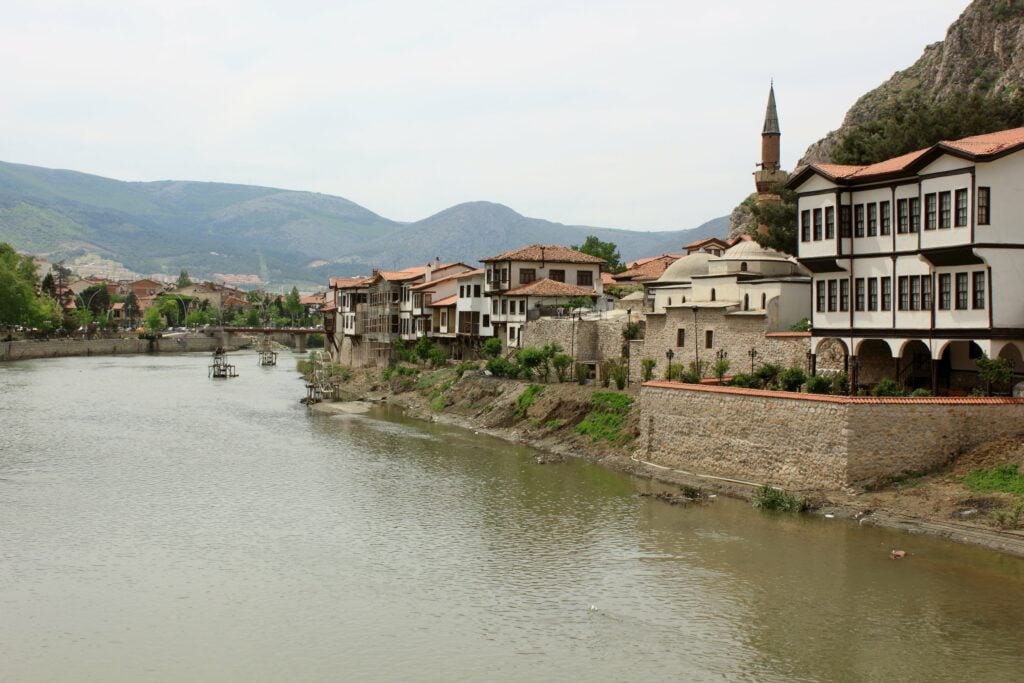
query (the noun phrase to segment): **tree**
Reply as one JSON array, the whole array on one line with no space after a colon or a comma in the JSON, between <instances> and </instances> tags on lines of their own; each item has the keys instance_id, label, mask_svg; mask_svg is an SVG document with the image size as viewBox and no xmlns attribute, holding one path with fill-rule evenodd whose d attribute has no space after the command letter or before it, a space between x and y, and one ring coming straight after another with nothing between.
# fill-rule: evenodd
<instances>
[{"instance_id":1,"label":"tree","mask_svg":"<svg viewBox=\"0 0 1024 683\"><path fill-rule=\"evenodd\" d=\"M602 241L594 235L589 235L582 245L574 245L571 248L580 252L603 259L607 262L607 266L610 272L615 273L621 272L626 269L621 262L621 258L615 243Z\"/></svg>"},{"instance_id":2,"label":"tree","mask_svg":"<svg viewBox=\"0 0 1024 683\"><path fill-rule=\"evenodd\" d=\"M130 327L134 327L136 318L138 317L139 313L138 299L134 292L129 292L124 301L124 314L127 316Z\"/></svg>"},{"instance_id":3,"label":"tree","mask_svg":"<svg viewBox=\"0 0 1024 683\"><path fill-rule=\"evenodd\" d=\"M992 395L994 389L1005 390L1013 381L1015 377L1013 365L1009 360L1002 358L989 358L985 353L974 361L979 369L979 378L986 383L986 394Z\"/></svg>"},{"instance_id":4,"label":"tree","mask_svg":"<svg viewBox=\"0 0 1024 683\"><path fill-rule=\"evenodd\" d=\"M60 317L54 313L55 305L50 297L37 295L35 291L36 277L35 265L31 257L19 255L9 244L0 243L0 325L19 325L29 327L47 327L58 324Z\"/></svg>"},{"instance_id":5,"label":"tree","mask_svg":"<svg viewBox=\"0 0 1024 683\"><path fill-rule=\"evenodd\" d=\"M189 276L187 270L182 269L176 282L176 288L183 288L189 286L193 283Z\"/></svg>"},{"instance_id":6,"label":"tree","mask_svg":"<svg viewBox=\"0 0 1024 683\"><path fill-rule=\"evenodd\" d=\"M162 330L166 327L164 319L158 306L154 305L147 310L144 317L146 327L149 332L156 332Z\"/></svg>"},{"instance_id":7,"label":"tree","mask_svg":"<svg viewBox=\"0 0 1024 683\"><path fill-rule=\"evenodd\" d=\"M761 246L796 256L798 239L797 224L797 199L794 190L783 189L779 191L780 202L750 202L754 226L750 234ZM765 226L764 233L759 229L761 225Z\"/></svg>"},{"instance_id":8,"label":"tree","mask_svg":"<svg viewBox=\"0 0 1024 683\"><path fill-rule=\"evenodd\" d=\"M50 296L55 296L56 290L54 279L52 273L47 272L42 281L41 286L41 291Z\"/></svg>"},{"instance_id":9,"label":"tree","mask_svg":"<svg viewBox=\"0 0 1024 683\"><path fill-rule=\"evenodd\" d=\"M303 311L303 307L301 303L300 295L297 287L293 286L292 290L288 294L285 299L283 306L285 311L288 313L292 320L294 326L296 318L300 317Z\"/></svg>"},{"instance_id":10,"label":"tree","mask_svg":"<svg viewBox=\"0 0 1024 683\"><path fill-rule=\"evenodd\" d=\"M99 320L104 318L110 306L110 297L105 284L92 285L81 292L77 297L76 304L79 308L87 308L95 319Z\"/></svg>"}]
</instances>

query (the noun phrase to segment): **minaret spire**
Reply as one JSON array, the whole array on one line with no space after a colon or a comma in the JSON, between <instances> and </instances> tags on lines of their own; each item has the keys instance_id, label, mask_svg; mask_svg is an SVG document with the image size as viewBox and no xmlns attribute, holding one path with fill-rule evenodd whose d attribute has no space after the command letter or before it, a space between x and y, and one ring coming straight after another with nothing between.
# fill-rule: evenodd
<instances>
[{"instance_id":1,"label":"minaret spire","mask_svg":"<svg viewBox=\"0 0 1024 683\"><path fill-rule=\"evenodd\" d=\"M774 90L774 80L771 81L762 134L760 170L755 173L755 182L760 201L778 201L778 191L785 182L787 175L781 170L780 161L780 140L781 134Z\"/></svg>"},{"instance_id":2,"label":"minaret spire","mask_svg":"<svg viewBox=\"0 0 1024 683\"><path fill-rule=\"evenodd\" d=\"M773 79L771 83L763 130L762 135L771 134L780 135L779 121L776 106L773 82Z\"/></svg>"}]
</instances>

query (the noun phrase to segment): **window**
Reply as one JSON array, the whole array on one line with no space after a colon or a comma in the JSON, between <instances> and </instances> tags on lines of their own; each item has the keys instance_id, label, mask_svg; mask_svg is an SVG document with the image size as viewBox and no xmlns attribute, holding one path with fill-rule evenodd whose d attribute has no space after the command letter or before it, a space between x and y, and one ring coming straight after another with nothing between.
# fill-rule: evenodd
<instances>
[{"instance_id":1,"label":"window","mask_svg":"<svg viewBox=\"0 0 1024 683\"><path fill-rule=\"evenodd\" d=\"M939 229L947 229L951 227L951 192L948 191L939 193Z\"/></svg>"},{"instance_id":2,"label":"window","mask_svg":"<svg viewBox=\"0 0 1024 683\"><path fill-rule=\"evenodd\" d=\"M480 297L481 295L481 285L473 285L473 296L476 297ZM468 287L467 285L467 289L468 291Z\"/></svg>"},{"instance_id":3,"label":"window","mask_svg":"<svg viewBox=\"0 0 1024 683\"><path fill-rule=\"evenodd\" d=\"M486 280L487 284L488 284L492 283L493 279L493 270L489 267L486 272Z\"/></svg>"},{"instance_id":4,"label":"window","mask_svg":"<svg viewBox=\"0 0 1024 683\"><path fill-rule=\"evenodd\" d=\"M878 311L878 280L875 278L871 278L867 280L868 290L868 297L867 306L869 311Z\"/></svg>"},{"instance_id":5,"label":"window","mask_svg":"<svg viewBox=\"0 0 1024 683\"><path fill-rule=\"evenodd\" d=\"M490 315L486 314L485 313L482 317L482 325L485 327L490 327Z\"/></svg>"},{"instance_id":6,"label":"window","mask_svg":"<svg viewBox=\"0 0 1024 683\"><path fill-rule=\"evenodd\" d=\"M685 337L686 329L682 328L677 329L676 342L676 347L685 347Z\"/></svg>"},{"instance_id":7,"label":"window","mask_svg":"<svg viewBox=\"0 0 1024 683\"><path fill-rule=\"evenodd\" d=\"M744 312L749 310L749 294L744 294L743 308Z\"/></svg>"},{"instance_id":8,"label":"window","mask_svg":"<svg viewBox=\"0 0 1024 683\"><path fill-rule=\"evenodd\" d=\"M526 311L526 303L525 299L521 299L519 302L519 311L520 315L525 315Z\"/></svg>"},{"instance_id":9,"label":"window","mask_svg":"<svg viewBox=\"0 0 1024 683\"><path fill-rule=\"evenodd\" d=\"M914 197L909 199L909 213L910 217L909 230L910 233L915 233L919 232L920 228L921 215L920 198Z\"/></svg>"},{"instance_id":10,"label":"window","mask_svg":"<svg viewBox=\"0 0 1024 683\"><path fill-rule=\"evenodd\" d=\"M816 284L816 312L825 312L825 281L819 280Z\"/></svg>"},{"instance_id":11,"label":"window","mask_svg":"<svg viewBox=\"0 0 1024 683\"><path fill-rule=\"evenodd\" d=\"M977 223L980 225L990 225L990 187L978 187L976 196L977 212Z\"/></svg>"},{"instance_id":12,"label":"window","mask_svg":"<svg viewBox=\"0 0 1024 683\"><path fill-rule=\"evenodd\" d=\"M716 292L715 288L712 288L710 294L710 300L712 301L716 301Z\"/></svg>"},{"instance_id":13,"label":"window","mask_svg":"<svg viewBox=\"0 0 1024 683\"><path fill-rule=\"evenodd\" d=\"M967 205L967 189L958 189L955 193L955 221L954 225L957 227L963 227L967 225L968 208Z\"/></svg>"},{"instance_id":14,"label":"window","mask_svg":"<svg viewBox=\"0 0 1024 683\"><path fill-rule=\"evenodd\" d=\"M509 330L509 341L510 343L514 343L516 338L516 328L514 327L510 327Z\"/></svg>"},{"instance_id":15,"label":"window","mask_svg":"<svg viewBox=\"0 0 1024 683\"><path fill-rule=\"evenodd\" d=\"M565 269L553 269L549 271L549 279L559 282L565 282Z\"/></svg>"},{"instance_id":16,"label":"window","mask_svg":"<svg viewBox=\"0 0 1024 683\"><path fill-rule=\"evenodd\" d=\"M947 273L943 273L938 275L938 285L939 291L938 308L941 310L950 310L951 306L951 291L952 287L951 274Z\"/></svg>"},{"instance_id":17,"label":"window","mask_svg":"<svg viewBox=\"0 0 1024 683\"><path fill-rule=\"evenodd\" d=\"M851 233L851 209L850 205L840 206L840 237L850 237Z\"/></svg>"},{"instance_id":18,"label":"window","mask_svg":"<svg viewBox=\"0 0 1024 683\"><path fill-rule=\"evenodd\" d=\"M586 270L578 270L577 273L577 286L593 286L593 275L592 271Z\"/></svg>"},{"instance_id":19,"label":"window","mask_svg":"<svg viewBox=\"0 0 1024 683\"><path fill-rule=\"evenodd\" d=\"M503 283L508 282L509 278L509 272L507 268L502 268L501 271L501 282Z\"/></svg>"},{"instance_id":20,"label":"window","mask_svg":"<svg viewBox=\"0 0 1024 683\"><path fill-rule=\"evenodd\" d=\"M714 345L714 330L705 330L705 349L712 349Z\"/></svg>"},{"instance_id":21,"label":"window","mask_svg":"<svg viewBox=\"0 0 1024 683\"><path fill-rule=\"evenodd\" d=\"M503 298L502 300L501 298L501 314L503 315L507 315L508 311L508 300Z\"/></svg>"},{"instance_id":22,"label":"window","mask_svg":"<svg viewBox=\"0 0 1024 683\"><path fill-rule=\"evenodd\" d=\"M840 290L840 311L846 312L849 311L850 299L850 284L848 279L839 280Z\"/></svg>"},{"instance_id":23,"label":"window","mask_svg":"<svg viewBox=\"0 0 1024 683\"><path fill-rule=\"evenodd\" d=\"M863 237L865 234L865 210L863 204L859 204L854 207L854 237Z\"/></svg>"},{"instance_id":24,"label":"window","mask_svg":"<svg viewBox=\"0 0 1024 683\"><path fill-rule=\"evenodd\" d=\"M761 309L764 310L766 309L766 293L762 293L761 298Z\"/></svg>"},{"instance_id":25,"label":"window","mask_svg":"<svg viewBox=\"0 0 1024 683\"><path fill-rule=\"evenodd\" d=\"M972 309L985 309L985 271L977 271L972 274Z\"/></svg>"},{"instance_id":26,"label":"window","mask_svg":"<svg viewBox=\"0 0 1024 683\"><path fill-rule=\"evenodd\" d=\"M816 241L821 240L823 236L822 227L822 209L818 208L813 210L813 239Z\"/></svg>"},{"instance_id":27,"label":"window","mask_svg":"<svg viewBox=\"0 0 1024 683\"><path fill-rule=\"evenodd\" d=\"M881 277L881 310L886 311L890 311L892 308L892 280L890 276Z\"/></svg>"},{"instance_id":28,"label":"window","mask_svg":"<svg viewBox=\"0 0 1024 683\"><path fill-rule=\"evenodd\" d=\"M920 275L921 285L921 309L930 311L932 307L932 281L930 275Z\"/></svg>"},{"instance_id":29,"label":"window","mask_svg":"<svg viewBox=\"0 0 1024 683\"><path fill-rule=\"evenodd\" d=\"M835 209L832 205L825 208L825 239L835 239Z\"/></svg>"},{"instance_id":30,"label":"window","mask_svg":"<svg viewBox=\"0 0 1024 683\"><path fill-rule=\"evenodd\" d=\"M837 310L837 280L828 280L828 311L833 312Z\"/></svg>"},{"instance_id":31,"label":"window","mask_svg":"<svg viewBox=\"0 0 1024 683\"><path fill-rule=\"evenodd\" d=\"M498 312L498 300L496 299L492 299L492 314L497 316Z\"/></svg>"},{"instance_id":32,"label":"window","mask_svg":"<svg viewBox=\"0 0 1024 683\"><path fill-rule=\"evenodd\" d=\"M907 276L900 276L898 279L898 310L909 310L909 285Z\"/></svg>"},{"instance_id":33,"label":"window","mask_svg":"<svg viewBox=\"0 0 1024 683\"><path fill-rule=\"evenodd\" d=\"M899 199L897 202L897 232L900 234L904 234L908 232L909 228L908 199Z\"/></svg>"},{"instance_id":34,"label":"window","mask_svg":"<svg viewBox=\"0 0 1024 683\"><path fill-rule=\"evenodd\" d=\"M855 281L855 301L854 303L855 311L865 311L865 278L857 278Z\"/></svg>"},{"instance_id":35,"label":"window","mask_svg":"<svg viewBox=\"0 0 1024 683\"><path fill-rule=\"evenodd\" d=\"M966 310L968 306L968 273L964 272L956 273L956 310Z\"/></svg>"},{"instance_id":36,"label":"window","mask_svg":"<svg viewBox=\"0 0 1024 683\"><path fill-rule=\"evenodd\" d=\"M884 201L880 203L880 234L883 235L891 235L891 203L888 201Z\"/></svg>"},{"instance_id":37,"label":"window","mask_svg":"<svg viewBox=\"0 0 1024 683\"><path fill-rule=\"evenodd\" d=\"M466 298L465 290L465 286L460 285L459 290L459 298Z\"/></svg>"},{"instance_id":38,"label":"window","mask_svg":"<svg viewBox=\"0 0 1024 683\"><path fill-rule=\"evenodd\" d=\"M803 210L801 213L801 241L805 242L810 241L811 229L811 214L810 210Z\"/></svg>"},{"instance_id":39,"label":"window","mask_svg":"<svg viewBox=\"0 0 1024 683\"><path fill-rule=\"evenodd\" d=\"M919 276L909 276L909 310L921 310L920 281Z\"/></svg>"},{"instance_id":40,"label":"window","mask_svg":"<svg viewBox=\"0 0 1024 683\"><path fill-rule=\"evenodd\" d=\"M867 236L877 236L878 232L878 207L876 203L867 204Z\"/></svg>"},{"instance_id":41,"label":"window","mask_svg":"<svg viewBox=\"0 0 1024 683\"><path fill-rule=\"evenodd\" d=\"M536 270L532 268L521 268L519 276L519 284L527 284L536 281Z\"/></svg>"},{"instance_id":42,"label":"window","mask_svg":"<svg viewBox=\"0 0 1024 683\"><path fill-rule=\"evenodd\" d=\"M747 272L748 270L748 266L747 262L741 262L740 272Z\"/></svg>"},{"instance_id":43,"label":"window","mask_svg":"<svg viewBox=\"0 0 1024 683\"><path fill-rule=\"evenodd\" d=\"M936 194L932 193L925 195L925 221L924 230L933 230L936 228L937 220L937 201Z\"/></svg>"}]
</instances>

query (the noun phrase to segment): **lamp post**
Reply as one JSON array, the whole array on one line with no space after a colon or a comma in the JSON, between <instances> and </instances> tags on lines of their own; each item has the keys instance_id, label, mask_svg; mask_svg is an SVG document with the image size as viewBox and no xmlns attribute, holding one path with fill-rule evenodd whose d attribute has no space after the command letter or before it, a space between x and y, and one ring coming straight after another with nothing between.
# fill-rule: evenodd
<instances>
[{"instance_id":1,"label":"lamp post","mask_svg":"<svg viewBox=\"0 0 1024 683\"><path fill-rule=\"evenodd\" d=\"M695 364L697 373L702 376L699 357L699 343L697 331L697 318L699 307L695 305L691 307L693 313L694 323L694 331L695 355Z\"/></svg>"},{"instance_id":2,"label":"lamp post","mask_svg":"<svg viewBox=\"0 0 1024 683\"><path fill-rule=\"evenodd\" d=\"M675 354L671 348L666 351L666 356L668 364L666 374L666 378L670 380L672 379L672 361Z\"/></svg>"},{"instance_id":3,"label":"lamp post","mask_svg":"<svg viewBox=\"0 0 1024 683\"><path fill-rule=\"evenodd\" d=\"M860 361L857 356L852 356L852 380L850 383L850 391L851 395L857 394L857 386L859 383L859 373Z\"/></svg>"},{"instance_id":4,"label":"lamp post","mask_svg":"<svg viewBox=\"0 0 1024 683\"><path fill-rule=\"evenodd\" d=\"M750 357L751 369L751 374L754 374L754 369L755 359L758 354L757 349L752 347L748 352L748 356Z\"/></svg>"}]
</instances>

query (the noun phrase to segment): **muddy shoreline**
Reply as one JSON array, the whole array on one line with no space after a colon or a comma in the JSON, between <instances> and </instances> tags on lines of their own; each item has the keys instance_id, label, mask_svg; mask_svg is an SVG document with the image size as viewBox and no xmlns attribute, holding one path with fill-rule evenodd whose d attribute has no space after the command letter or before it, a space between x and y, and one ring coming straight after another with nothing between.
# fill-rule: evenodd
<instances>
[{"instance_id":1,"label":"muddy shoreline","mask_svg":"<svg viewBox=\"0 0 1024 683\"><path fill-rule=\"evenodd\" d=\"M618 446L583 438L569 430L547 429L543 426L562 419L580 411L579 404L593 389L559 384L547 385L555 390L542 394L549 404L531 407L526 416L513 416L515 400L528 383L467 376L451 383L441 409L435 395L377 380L374 373L368 373L339 387L339 401L317 404L312 410L328 413L336 412L357 413L368 412L374 404L396 407L409 417L459 427L537 449L556 458L581 458L626 474L652 480L668 486L693 486L714 494L750 501L755 489L763 483L718 477L708 474L674 470L640 460L629 444ZM876 491L795 491L814 503L809 513L902 531L911 534L924 534L981 547L1024 558L1024 531L999 529L949 518L945 511L919 515L910 504L923 497L925 503L932 504L928 497L941 488L938 483L924 479L912 489L898 486Z\"/></svg>"}]
</instances>

